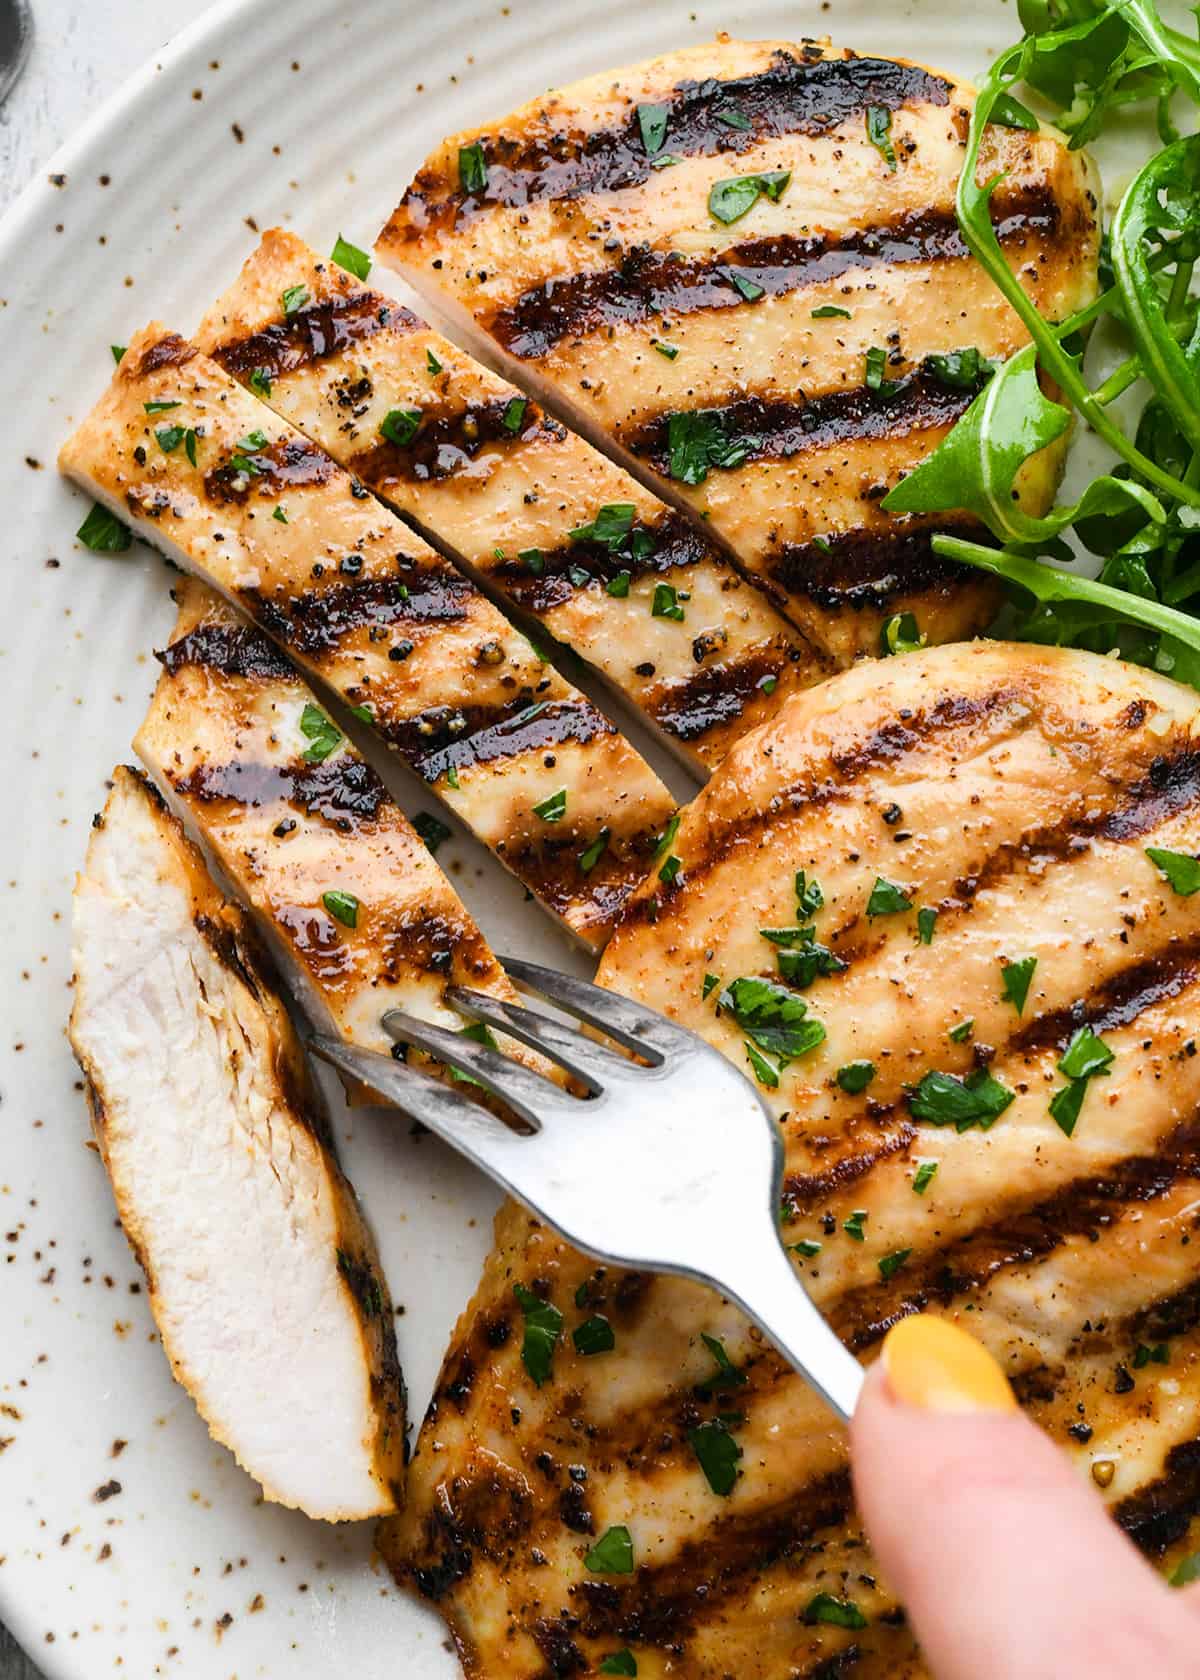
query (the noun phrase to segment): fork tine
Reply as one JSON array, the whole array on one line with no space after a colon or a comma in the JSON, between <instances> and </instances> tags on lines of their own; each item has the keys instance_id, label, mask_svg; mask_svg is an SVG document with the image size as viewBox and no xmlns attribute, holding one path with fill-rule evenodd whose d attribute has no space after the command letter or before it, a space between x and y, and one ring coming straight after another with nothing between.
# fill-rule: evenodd
<instances>
[{"instance_id":1,"label":"fork tine","mask_svg":"<svg viewBox=\"0 0 1200 1680\"><path fill-rule=\"evenodd\" d=\"M555 970L514 958L502 957L501 962L510 975L526 987L551 999L555 1004L605 1033L622 1045L659 1066L668 1053L689 1048L693 1042L692 1036L649 1007L619 997L610 991Z\"/></svg>"},{"instance_id":2,"label":"fork tine","mask_svg":"<svg viewBox=\"0 0 1200 1680\"><path fill-rule=\"evenodd\" d=\"M460 1034L432 1024L399 1010L390 1010L382 1017L382 1026L395 1040L411 1044L472 1077L489 1092L503 1100L518 1116L535 1129L540 1129L546 1119L563 1112L565 1106L574 1102L559 1086L495 1050L465 1038Z\"/></svg>"},{"instance_id":3,"label":"fork tine","mask_svg":"<svg viewBox=\"0 0 1200 1680\"><path fill-rule=\"evenodd\" d=\"M633 1075L637 1065L585 1038L576 1030L540 1012L466 988L455 986L447 989L446 999L470 1014L556 1061L597 1095L603 1091L605 1082Z\"/></svg>"}]
</instances>

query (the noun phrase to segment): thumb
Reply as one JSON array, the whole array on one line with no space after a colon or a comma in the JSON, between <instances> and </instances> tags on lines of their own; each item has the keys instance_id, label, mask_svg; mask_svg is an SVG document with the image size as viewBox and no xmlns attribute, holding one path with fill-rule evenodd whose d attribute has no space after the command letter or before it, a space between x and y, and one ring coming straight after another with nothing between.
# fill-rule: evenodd
<instances>
[{"instance_id":1,"label":"thumb","mask_svg":"<svg viewBox=\"0 0 1200 1680\"><path fill-rule=\"evenodd\" d=\"M1153 1672L1157 1680L1195 1680L1195 1619L1107 1518L1101 1502L1049 1440L1019 1409L1001 1369L981 1344L946 1320L922 1315L904 1320L889 1333L881 1359L869 1375L851 1429L855 1489L860 1510L884 1572L904 1603L937 1680L1106 1680Z\"/></svg>"}]
</instances>

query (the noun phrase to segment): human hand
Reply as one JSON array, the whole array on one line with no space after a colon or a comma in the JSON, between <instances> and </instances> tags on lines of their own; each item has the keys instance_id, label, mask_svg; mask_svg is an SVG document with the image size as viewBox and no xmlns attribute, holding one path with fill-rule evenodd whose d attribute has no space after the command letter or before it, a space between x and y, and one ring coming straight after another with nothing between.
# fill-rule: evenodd
<instances>
[{"instance_id":1,"label":"human hand","mask_svg":"<svg viewBox=\"0 0 1200 1680\"><path fill-rule=\"evenodd\" d=\"M906 1608L936 1680L1191 1680L1200 1677L1200 1589L1169 1589L1105 1513L1102 1502L1053 1444L1019 1409L1000 1367L980 1343L945 1320L923 1315L905 1319L891 1331L867 1380L850 1430L855 1492L874 1550Z\"/></svg>"}]
</instances>

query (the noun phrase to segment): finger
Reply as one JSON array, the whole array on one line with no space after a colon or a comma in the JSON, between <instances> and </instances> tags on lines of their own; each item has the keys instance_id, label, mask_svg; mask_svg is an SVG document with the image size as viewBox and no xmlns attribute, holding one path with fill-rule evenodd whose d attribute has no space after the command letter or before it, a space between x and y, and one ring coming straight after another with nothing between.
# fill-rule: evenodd
<instances>
[{"instance_id":1,"label":"finger","mask_svg":"<svg viewBox=\"0 0 1200 1680\"><path fill-rule=\"evenodd\" d=\"M937 1680L1105 1680L1152 1672L1158 1680L1195 1680L1195 1619L1155 1575L1105 1514L1101 1503L1048 1438L1021 1414L1001 1370L979 1343L944 1320L924 1316L906 1321L890 1333L882 1359L869 1375L851 1428L857 1501L884 1572L905 1604Z\"/></svg>"}]
</instances>

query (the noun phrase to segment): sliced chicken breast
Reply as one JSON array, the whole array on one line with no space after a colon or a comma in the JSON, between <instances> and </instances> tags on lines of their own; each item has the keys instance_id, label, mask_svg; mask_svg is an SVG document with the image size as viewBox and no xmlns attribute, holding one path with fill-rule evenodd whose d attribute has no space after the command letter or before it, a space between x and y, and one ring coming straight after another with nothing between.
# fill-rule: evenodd
<instances>
[{"instance_id":1,"label":"sliced chicken breast","mask_svg":"<svg viewBox=\"0 0 1200 1680\"><path fill-rule=\"evenodd\" d=\"M392 1042L379 1023L385 1011L394 1007L454 1029L465 1025L444 994L458 984L513 1001L516 994L479 928L422 840L371 767L318 704L311 690L264 635L198 580L186 579L177 588L179 612L156 693L133 745L163 794L248 907L312 1022L367 1049L391 1050ZM506 1040L505 1051L536 1064L533 1054Z\"/></svg>"},{"instance_id":2,"label":"sliced chicken breast","mask_svg":"<svg viewBox=\"0 0 1200 1680\"><path fill-rule=\"evenodd\" d=\"M181 338L154 324L131 342L104 396L60 453L61 469L186 569L197 573L253 618L300 666L364 712L393 749L572 933L591 946L601 946L623 901L649 865L675 802L663 784L606 717L558 674L476 588L371 496L363 485Z\"/></svg>"},{"instance_id":3,"label":"sliced chicken breast","mask_svg":"<svg viewBox=\"0 0 1200 1680\"><path fill-rule=\"evenodd\" d=\"M958 1319L992 1347L1030 1411L1103 1491L1116 1522L1164 1569L1200 1542L1200 1127L1200 952L1194 907L1200 874L1200 706L1194 693L1141 669L1076 651L975 642L861 666L793 700L777 721L737 746L681 820L673 882L647 882L601 964L599 980L697 1029L760 1082L787 1144L782 1232L806 1286L848 1345L868 1360L896 1318L922 1309ZM686 1680L903 1679L927 1672L853 1510L842 1429L730 1304L691 1284L597 1267L510 1206L475 1301L457 1331L412 1463L408 1511L383 1526L384 1547L399 1575L443 1611L473 1676L589 1673L626 1648L643 1674ZM562 1314L548 1374L524 1358L526 1310L538 1298Z\"/></svg>"},{"instance_id":4,"label":"sliced chicken breast","mask_svg":"<svg viewBox=\"0 0 1200 1680\"><path fill-rule=\"evenodd\" d=\"M676 504L694 509L815 644L840 661L877 650L881 622L911 609L932 642L966 638L985 624L996 602L988 583L933 556L926 521L883 515L881 497L939 442L978 389L974 357L1007 357L1026 340L1019 320L968 253L957 230L953 201L974 90L949 76L915 65L810 43L720 39L543 94L510 115L449 139L423 164L381 236L378 253L500 354L517 382L534 389ZM1004 172L993 213L1007 255L1045 316L1062 320L1095 294L1099 232L1095 178L1087 159L1047 127L989 131L980 177ZM1061 458L1060 448L1041 458L1021 487L1024 505L1041 512L1053 494Z\"/></svg>"},{"instance_id":5,"label":"sliced chicken breast","mask_svg":"<svg viewBox=\"0 0 1200 1680\"><path fill-rule=\"evenodd\" d=\"M644 712L664 740L694 771L714 767L736 738L773 715L788 694L825 674L822 664L772 607L687 520L509 385L402 307L315 254L293 233L270 230L233 285L209 312L195 337L199 346L446 550L476 578L540 621L558 642L587 661ZM281 299L300 287L308 301L285 315ZM402 434L388 419L398 412L406 418Z\"/></svg>"},{"instance_id":6,"label":"sliced chicken breast","mask_svg":"<svg viewBox=\"0 0 1200 1680\"><path fill-rule=\"evenodd\" d=\"M215 1439L229 1447L271 1500L328 1520L365 1518L396 1509L401 1500L406 1420L390 1299L370 1230L336 1160L326 1119L286 1013L258 959L241 911L225 903L159 797L135 771L118 768L104 813L97 821L74 899L75 998L70 1037L85 1076L93 1123L126 1234L147 1276L151 1307L175 1376L192 1396Z\"/></svg>"}]
</instances>

